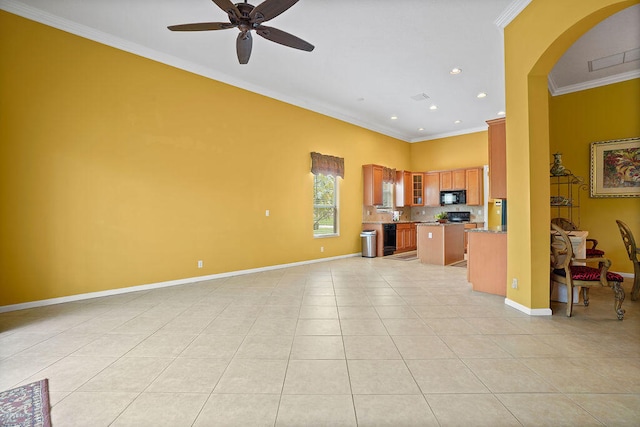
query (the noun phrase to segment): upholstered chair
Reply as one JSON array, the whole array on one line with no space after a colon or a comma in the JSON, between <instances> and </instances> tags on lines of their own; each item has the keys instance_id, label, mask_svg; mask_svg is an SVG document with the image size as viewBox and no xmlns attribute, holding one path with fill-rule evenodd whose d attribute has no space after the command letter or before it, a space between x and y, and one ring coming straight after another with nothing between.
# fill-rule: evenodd
<instances>
[{"instance_id":1,"label":"upholstered chair","mask_svg":"<svg viewBox=\"0 0 640 427\"><path fill-rule=\"evenodd\" d=\"M629 258L632 262L634 267L634 282L631 294L631 299L634 301L638 299L640 292L640 264L639 260L640 254L640 249L637 245L633 235L629 227L623 221L615 220L618 226Z\"/></svg>"},{"instance_id":2,"label":"upholstered chair","mask_svg":"<svg viewBox=\"0 0 640 427\"><path fill-rule=\"evenodd\" d=\"M612 287L614 292L614 309L619 320L623 319L625 311L621 308L625 297L624 290L621 285L624 279L621 275L608 271L612 263L606 258L590 258L588 262L598 262L599 268L582 265L575 265L574 262L587 262L587 259L575 259L570 239L563 229L553 223L551 227L555 231L551 237L551 286L555 282L566 285L567 291L567 303L566 316L571 318L573 305L573 287L581 287L585 307L589 305L589 288L595 286L605 286Z\"/></svg>"}]
</instances>

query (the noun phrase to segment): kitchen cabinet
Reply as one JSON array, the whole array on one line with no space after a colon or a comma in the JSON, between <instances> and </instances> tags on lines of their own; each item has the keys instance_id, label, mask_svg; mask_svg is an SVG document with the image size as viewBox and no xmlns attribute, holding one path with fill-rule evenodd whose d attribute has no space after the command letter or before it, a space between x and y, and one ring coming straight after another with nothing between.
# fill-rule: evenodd
<instances>
[{"instance_id":1,"label":"kitchen cabinet","mask_svg":"<svg viewBox=\"0 0 640 427\"><path fill-rule=\"evenodd\" d=\"M395 206L399 207L412 206L412 201L413 187L412 174L410 171L396 171L395 194Z\"/></svg>"},{"instance_id":2,"label":"kitchen cabinet","mask_svg":"<svg viewBox=\"0 0 640 427\"><path fill-rule=\"evenodd\" d=\"M424 174L422 173L412 173L412 201L411 206L424 206L423 185Z\"/></svg>"},{"instance_id":3,"label":"kitchen cabinet","mask_svg":"<svg viewBox=\"0 0 640 427\"><path fill-rule=\"evenodd\" d=\"M440 172L429 172L424 174L424 205L433 207L440 206Z\"/></svg>"},{"instance_id":4,"label":"kitchen cabinet","mask_svg":"<svg viewBox=\"0 0 640 427\"><path fill-rule=\"evenodd\" d=\"M416 248L416 223L398 223L396 226L396 252L403 252L417 249Z\"/></svg>"},{"instance_id":5,"label":"kitchen cabinet","mask_svg":"<svg viewBox=\"0 0 640 427\"><path fill-rule=\"evenodd\" d=\"M466 254L468 251L468 238L469 234L466 230L470 229L474 229L478 227L476 223L465 223L464 226L464 231L465 229L464 236L464 249Z\"/></svg>"},{"instance_id":6,"label":"kitchen cabinet","mask_svg":"<svg viewBox=\"0 0 640 427\"><path fill-rule=\"evenodd\" d=\"M488 143L489 151L488 155L489 171L489 197L493 199L507 199L506 174L506 119L503 118L486 121L489 126L488 131Z\"/></svg>"},{"instance_id":7,"label":"kitchen cabinet","mask_svg":"<svg viewBox=\"0 0 640 427\"><path fill-rule=\"evenodd\" d=\"M440 171L440 190L462 190L466 188L466 180L465 169L456 169L458 170Z\"/></svg>"},{"instance_id":8,"label":"kitchen cabinet","mask_svg":"<svg viewBox=\"0 0 640 427\"><path fill-rule=\"evenodd\" d=\"M483 205L483 168L472 168L465 170L466 180L466 204L470 206L478 206Z\"/></svg>"},{"instance_id":9,"label":"kitchen cabinet","mask_svg":"<svg viewBox=\"0 0 640 427\"><path fill-rule=\"evenodd\" d=\"M363 188L364 186L363 203L366 206L379 206L383 204L383 166L370 164L368 165L363 165Z\"/></svg>"},{"instance_id":10,"label":"kitchen cabinet","mask_svg":"<svg viewBox=\"0 0 640 427\"><path fill-rule=\"evenodd\" d=\"M506 296L507 286L507 234L504 232L495 232L469 231L467 279L472 285L473 290L497 295Z\"/></svg>"}]
</instances>

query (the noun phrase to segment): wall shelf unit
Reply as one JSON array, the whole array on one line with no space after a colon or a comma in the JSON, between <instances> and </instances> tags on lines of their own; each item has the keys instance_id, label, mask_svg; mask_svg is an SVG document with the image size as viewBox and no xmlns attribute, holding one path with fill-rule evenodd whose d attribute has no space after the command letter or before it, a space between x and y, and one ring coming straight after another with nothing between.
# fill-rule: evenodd
<instances>
[{"instance_id":1,"label":"wall shelf unit","mask_svg":"<svg viewBox=\"0 0 640 427\"><path fill-rule=\"evenodd\" d=\"M554 176L550 176L551 194L550 202L552 218L566 218L577 226L580 227L580 190L586 190L586 185L583 178L569 173L564 175Z\"/></svg>"}]
</instances>

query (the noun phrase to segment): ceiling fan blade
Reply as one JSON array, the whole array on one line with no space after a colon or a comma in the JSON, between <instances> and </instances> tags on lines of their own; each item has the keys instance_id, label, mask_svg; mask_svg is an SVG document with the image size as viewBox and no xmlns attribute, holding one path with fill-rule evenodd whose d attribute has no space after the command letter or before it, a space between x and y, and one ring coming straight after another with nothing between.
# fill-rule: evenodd
<instances>
[{"instance_id":1,"label":"ceiling fan blade","mask_svg":"<svg viewBox=\"0 0 640 427\"><path fill-rule=\"evenodd\" d=\"M216 5L226 13L229 15L235 15L236 18L240 18L242 16L236 5L229 0L212 0Z\"/></svg>"},{"instance_id":2,"label":"ceiling fan blade","mask_svg":"<svg viewBox=\"0 0 640 427\"><path fill-rule=\"evenodd\" d=\"M184 24L168 26L167 28L172 31L199 31L220 30L232 28L236 27L236 25L229 23L211 22L206 23L198 23Z\"/></svg>"},{"instance_id":3,"label":"ceiling fan blade","mask_svg":"<svg viewBox=\"0 0 640 427\"><path fill-rule=\"evenodd\" d=\"M249 60L251 54L252 46L252 38L251 33L248 31L238 35L236 43L237 53L238 59L240 64L247 64Z\"/></svg>"},{"instance_id":4,"label":"ceiling fan blade","mask_svg":"<svg viewBox=\"0 0 640 427\"><path fill-rule=\"evenodd\" d=\"M299 0L266 0L254 8L249 15L252 23L259 23L267 21L279 15L294 5Z\"/></svg>"},{"instance_id":5,"label":"ceiling fan blade","mask_svg":"<svg viewBox=\"0 0 640 427\"><path fill-rule=\"evenodd\" d=\"M310 52L314 49L314 46L307 42L293 35L278 29L261 25L256 28L257 34L269 40L282 45Z\"/></svg>"}]
</instances>

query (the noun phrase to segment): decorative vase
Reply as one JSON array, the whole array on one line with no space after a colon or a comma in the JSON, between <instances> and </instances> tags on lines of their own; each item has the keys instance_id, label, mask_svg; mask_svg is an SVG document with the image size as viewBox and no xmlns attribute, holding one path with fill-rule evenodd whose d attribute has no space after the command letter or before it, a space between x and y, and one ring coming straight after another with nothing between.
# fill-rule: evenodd
<instances>
[{"instance_id":1,"label":"decorative vase","mask_svg":"<svg viewBox=\"0 0 640 427\"><path fill-rule=\"evenodd\" d=\"M554 159L550 172L552 176L560 176L565 175L565 168L562 164L562 153L555 153L554 155L553 153Z\"/></svg>"}]
</instances>

